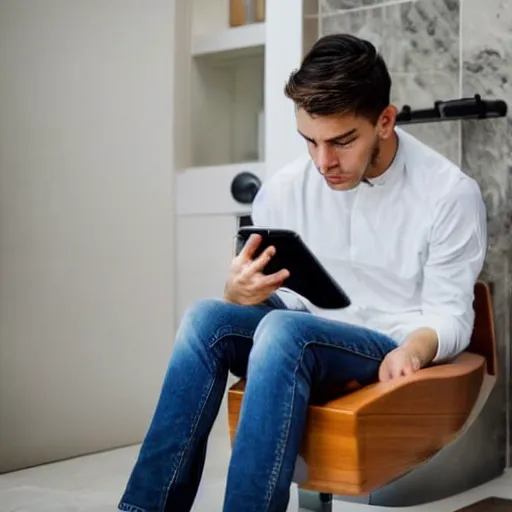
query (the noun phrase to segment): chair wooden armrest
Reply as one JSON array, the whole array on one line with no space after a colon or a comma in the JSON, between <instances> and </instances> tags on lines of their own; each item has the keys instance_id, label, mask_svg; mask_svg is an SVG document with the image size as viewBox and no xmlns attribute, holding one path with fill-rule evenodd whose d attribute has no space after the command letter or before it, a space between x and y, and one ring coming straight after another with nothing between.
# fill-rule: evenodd
<instances>
[{"instance_id":1,"label":"chair wooden armrest","mask_svg":"<svg viewBox=\"0 0 512 512\"><path fill-rule=\"evenodd\" d=\"M425 368L409 376L397 379L384 383L377 383L369 385L321 406L323 408L335 407L338 411L351 414L367 415L382 414L412 414L411 408L421 408L426 415L434 412L438 414L467 413L472 407L480 389L484 375L485 363L483 357L468 353L464 353L454 361L448 364L436 365Z\"/></svg>"},{"instance_id":2,"label":"chair wooden armrest","mask_svg":"<svg viewBox=\"0 0 512 512\"><path fill-rule=\"evenodd\" d=\"M485 361L482 356L464 353L452 363L423 369L412 375L389 382L370 385L323 404L309 406L307 423L300 453L308 465L308 481L300 484L302 488L335 494L354 495L364 494L387 483L426 460L455 437L466 421L479 394L485 373ZM232 443L235 435L245 384L242 379L230 388L228 395L229 427Z\"/></svg>"},{"instance_id":3,"label":"chair wooden armrest","mask_svg":"<svg viewBox=\"0 0 512 512\"><path fill-rule=\"evenodd\" d=\"M350 495L360 495L381 487L425 461L453 439L464 425L479 395L485 372L485 360L482 356L464 353L453 363L424 369L411 376L398 379L390 382L371 385L322 405L313 405L309 407L306 431L301 450L301 454L308 465L308 481L303 483L301 487L327 493Z\"/></svg>"}]
</instances>

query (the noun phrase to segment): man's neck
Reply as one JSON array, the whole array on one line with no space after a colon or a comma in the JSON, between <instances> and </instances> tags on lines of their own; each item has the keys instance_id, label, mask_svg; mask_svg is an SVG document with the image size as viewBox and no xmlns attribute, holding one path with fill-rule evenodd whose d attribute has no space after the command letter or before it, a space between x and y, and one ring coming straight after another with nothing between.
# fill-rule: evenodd
<instances>
[{"instance_id":1,"label":"man's neck","mask_svg":"<svg viewBox=\"0 0 512 512\"><path fill-rule=\"evenodd\" d=\"M395 158L398 148L398 136L394 130L392 137L381 143L379 155L376 162L368 168L365 174L365 178L375 178L380 176L386 172L392 164Z\"/></svg>"}]
</instances>

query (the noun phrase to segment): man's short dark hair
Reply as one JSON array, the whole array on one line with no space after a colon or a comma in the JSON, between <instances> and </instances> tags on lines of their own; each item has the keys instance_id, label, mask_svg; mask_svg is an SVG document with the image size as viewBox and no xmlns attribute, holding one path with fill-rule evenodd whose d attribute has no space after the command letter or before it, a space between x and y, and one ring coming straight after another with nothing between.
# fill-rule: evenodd
<instances>
[{"instance_id":1,"label":"man's short dark hair","mask_svg":"<svg viewBox=\"0 0 512 512\"><path fill-rule=\"evenodd\" d=\"M285 87L285 95L293 100L296 106L303 109L312 116L324 116L349 113L363 116L375 123L382 112L390 103L391 78L384 60L372 43L348 34L335 34L326 36L318 40L304 58L299 69L292 73Z\"/></svg>"}]
</instances>

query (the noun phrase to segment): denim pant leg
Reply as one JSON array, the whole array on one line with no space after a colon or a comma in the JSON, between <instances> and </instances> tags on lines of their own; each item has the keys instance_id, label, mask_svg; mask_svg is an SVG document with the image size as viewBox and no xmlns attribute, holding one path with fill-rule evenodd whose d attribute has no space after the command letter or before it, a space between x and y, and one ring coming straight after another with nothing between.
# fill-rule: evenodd
<instances>
[{"instance_id":1,"label":"denim pant leg","mask_svg":"<svg viewBox=\"0 0 512 512\"><path fill-rule=\"evenodd\" d=\"M267 306L243 307L216 300L206 300L198 303L185 314L177 334L175 345L164 380L159 400L153 418L119 506L120 510L135 512L188 512L192 507L203 468L207 439L219 409L225 389L229 369L238 376L245 375L254 332L261 319L274 308Z\"/></svg>"},{"instance_id":2,"label":"denim pant leg","mask_svg":"<svg viewBox=\"0 0 512 512\"><path fill-rule=\"evenodd\" d=\"M356 380L362 384L366 384L377 379L379 366L384 356L397 346L394 341L381 333L339 322L323 319L307 313L291 311L273 311L263 318L254 335L254 345L250 353L247 374L247 382L229 469L223 512L284 512L287 507L292 476L304 430L308 403L312 391L339 387L348 381Z\"/></svg>"}]
</instances>

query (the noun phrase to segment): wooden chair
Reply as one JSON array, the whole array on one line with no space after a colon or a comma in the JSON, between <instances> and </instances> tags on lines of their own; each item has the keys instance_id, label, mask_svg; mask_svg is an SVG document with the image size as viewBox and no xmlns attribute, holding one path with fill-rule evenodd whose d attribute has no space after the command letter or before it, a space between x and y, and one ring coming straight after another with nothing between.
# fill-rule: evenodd
<instances>
[{"instance_id":1,"label":"wooden chair","mask_svg":"<svg viewBox=\"0 0 512 512\"><path fill-rule=\"evenodd\" d=\"M475 287L474 307L476 316L470 347L452 362L422 369L414 375L386 383L376 383L347 393L322 405L309 405L306 431L300 453L308 468L307 481L300 482L300 487L331 495L360 496L380 488L425 462L454 439L462 430L474 408L486 375L495 379L497 368L494 326L489 286L479 281ZM228 418L230 437L233 444L245 385L242 379L232 386L228 393Z\"/></svg>"}]
</instances>

